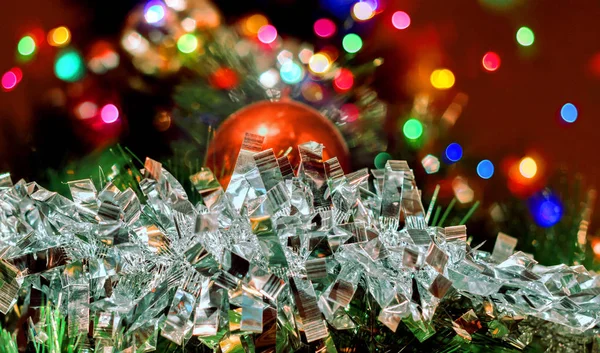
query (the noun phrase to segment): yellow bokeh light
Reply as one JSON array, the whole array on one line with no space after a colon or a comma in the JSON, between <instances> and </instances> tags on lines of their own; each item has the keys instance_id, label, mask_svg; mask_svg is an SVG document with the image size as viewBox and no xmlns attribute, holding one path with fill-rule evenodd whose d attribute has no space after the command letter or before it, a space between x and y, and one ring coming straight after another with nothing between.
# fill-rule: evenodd
<instances>
[{"instance_id":1,"label":"yellow bokeh light","mask_svg":"<svg viewBox=\"0 0 600 353\"><path fill-rule=\"evenodd\" d=\"M600 242L596 243L593 247L593 250L596 255L600 256Z\"/></svg>"},{"instance_id":2,"label":"yellow bokeh light","mask_svg":"<svg viewBox=\"0 0 600 353\"><path fill-rule=\"evenodd\" d=\"M537 164L533 158L529 157L524 157L521 161L519 165L519 170L522 176L529 179L534 178L537 173Z\"/></svg>"},{"instance_id":3,"label":"yellow bokeh light","mask_svg":"<svg viewBox=\"0 0 600 353\"><path fill-rule=\"evenodd\" d=\"M48 34L48 43L52 46L60 47L65 46L70 43L71 35L69 29L66 27L63 26L52 29Z\"/></svg>"},{"instance_id":4,"label":"yellow bokeh light","mask_svg":"<svg viewBox=\"0 0 600 353\"><path fill-rule=\"evenodd\" d=\"M260 14L256 14L247 18L244 25L244 29L247 34L252 35L256 35L261 27L268 25L268 21L266 17Z\"/></svg>"},{"instance_id":5,"label":"yellow bokeh light","mask_svg":"<svg viewBox=\"0 0 600 353\"><path fill-rule=\"evenodd\" d=\"M453 86L455 82L455 77L451 70L445 69L438 69L433 71L430 77L430 81L433 87L440 89L448 89Z\"/></svg>"},{"instance_id":6,"label":"yellow bokeh light","mask_svg":"<svg viewBox=\"0 0 600 353\"><path fill-rule=\"evenodd\" d=\"M331 64L331 63L329 59L326 55L319 53L317 53L311 57L308 64L311 71L315 73L320 74L324 73L330 68Z\"/></svg>"}]
</instances>

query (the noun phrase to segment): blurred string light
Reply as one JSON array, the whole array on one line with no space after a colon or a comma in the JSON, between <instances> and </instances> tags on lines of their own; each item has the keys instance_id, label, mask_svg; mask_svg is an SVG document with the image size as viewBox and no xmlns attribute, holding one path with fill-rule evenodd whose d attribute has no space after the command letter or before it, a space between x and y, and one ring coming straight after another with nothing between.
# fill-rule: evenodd
<instances>
[{"instance_id":1,"label":"blurred string light","mask_svg":"<svg viewBox=\"0 0 600 353\"><path fill-rule=\"evenodd\" d=\"M54 71L57 77L62 80L69 82L73 82L78 80L83 77L85 71L83 59L77 51L73 49L64 50L58 54L54 66Z\"/></svg>"},{"instance_id":2,"label":"blurred string light","mask_svg":"<svg viewBox=\"0 0 600 353\"><path fill-rule=\"evenodd\" d=\"M536 161L533 158L529 157L525 157L520 161L519 166L519 171L520 173L524 178L531 179L535 177L538 169Z\"/></svg>"},{"instance_id":3,"label":"blurred string light","mask_svg":"<svg viewBox=\"0 0 600 353\"><path fill-rule=\"evenodd\" d=\"M534 220L537 225L544 228L553 226L561 220L563 213L563 206L561 201L555 194L548 190L544 190L531 196L528 200L528 207Z\"/></svg>"},{"instance_id":4,"label":"blurred string light","mask_svg":"<svg viewBox=\"0 0 600 353\"><path fill-rule=\"evenodd\" d=\"M292 61L288 61L280 67L280 74L282 81L288 84L295 84L301 81L303 77L303 70L301 66L296 63Z\"/></svg>"},{"instance_id":5,"label":"blurred string light","mask_svg":"<svg viewBox=\"0 0 600 353\"><path fill-rule=\"evenodd\" d=\"M454 74L448 69L438 69L433 71L430 77L430 81L433 87L440 89L448 89L454 86L455 80Z\"/></svg>"},{"instance_id":6,"label":"blurred string light","mask_svg":"<svg viewBox=\"0 0 600 353\"><path fill-rule=\"evenodd\" d=\"M560 113L562 120L568 123L572 123L576 121L578 116L578 111L575 105L571 103L567 103L562 106Z\"/></svg>"},{"instance_id":7,"label":"blurred string light","mask_svg":"<svg viewBox=\"0 0 600 353\"><path fill-rule=\"evenodd\" d=\"M22 78L22 70L17 67L15 67L8 71L3 74L1 80L1 84L4 91L10 91L15 88Z\"/></svg>"},{"instance_id":8,"label":"blurred string light","mask_svg":"<svg viewBox=\"0 0 600 353\"><path fill-rule=\"evenodd\" d=\"M79 119L83 119L83 120L92 118L96 116L98 112L98 106L94 103L89 101L85 101L77 105L77 106L75 110L76 114Z\"/></svg>"},{"instance_id":9,"label":"blurred string light","mask_svg":"<svg viewBox=\"0 0 600 353\"><path fill-rule=\"evenodd\" d=\"M366 2L358 2L353 6L352 11L352 15L355 20L360 21L365 21L370 19L374 16L375 12L370 3Z\"/></svg>"},{"instance_id":10,"label":"blurred string light","mask_svg":"<svg viewBox=\"0 0 600 353\"><path fill-rule=\"evenodd\" d=\"M501 61L499 55L494 52L489 51L491 52L488 52L484 55L482 60L482 64L485 70L492 72L496 71L500 66Z\"/></svg>"},{"instance_id":11,"label":"blurred string light","mask_svg":"<svg viewBox=\"0 0 600 353\"><path fill-rule=\"evenodd\" d=\"M52 46L58 47L62 47L68 45L71 39L71 34L68 28L64 26L60 26L49 31L47 38L48 43Z\"/></svg>"},{"instance_id":12,"label":"blurred string light","mask_svg":"<svg viewBox=\"0 0 600 353\"><path fill-rule=\"evenodd\" d=\"M347 104L343 104L340 108L341 117L342 121L346 122L351 123L359 119L360 115L360 110L355 104L349 103L345 103Z\"/></svg>"},{"instance_id":13,"label":"blurred string light","mask_svg":"<svg viewBox=\"0 0 600 353\"><path fill-rule=\"evenodd\" d=\"M279 81L279 74L276 69L272 68L262 73L259 77L259 82L266 88L273 88Z\"/></svg>"},{"instance_id":14,"label":"blurred string light","mask_svg":"<svg viewBox=\"0 0 600 353\"><path fill-rule=\"evenodd\" d=\"M36 48L36 44L35 41L32 36L28 35L23 37L19 40L17 47L17 50L19 54L26 57L31 55L35 52Z\"/></svg>"},{"instance_id":15,"label":"blurred string light","mask_svg":"<svg viewBox=\"0 0 600 353\"><path fill-rule=\"evenodd\" d=\"M322 18L315 21L313 28L316 35L323 38L328 38L334 35L336 31L336 27L335 23L331 20L326 18Z\"/></svg>"},{"instance_id":16,"label":"blurred string light","mask_svg":"<svg viewBox=\"0 0 600 353\"><path fill-rule=\"evenodd\" d=\"M363 43L361 37L356 34L352 33L348 33L350 34L345 35L342 41L342 45L345 51L349 53L355 53L359 51L362 47Z\"/></svg>"},{"instance_id":17,"label":"blurred string light","mask_svg":"<svg viewBox=\"0 0 600 353\"><path fill-rule=\"evenodd\" d=\"M423 125L418 119L412 118L406 121L403 127L403 132L405 137L409 139L413 140L417 139L421 137L423 133Z\"/></svg>"},{"instance_id":18,"label":"blurred string light","mask_svg":"<svg viewBox=\"0 0 600 353\"><path fill-rule=\"evenodd\" d=\"M277 37L277 31L275 27L271 25L263 25L258 31L258 37L259 41L265 44L269 44L273 42L274 42Z\"/></svg>"},{"instance_id":19,"label":"blurred string light","mask_svg":"<svg viewBox=\"0 0 600 353\"><path fill-rule=\"evenodd\" d=\"M385 152L380 152L382 153L377 154L374 160L374 164L377 169L381 169L385 167L387 161L391 159L392 159L392 157L389 153Z\"/></svg>"},{"instance_id":20,"label":"blurred string light","mask_svg":"<svg viewBox=\"0 0 600 353\"><path fill-rule=\"evenodd\" d=\"M354 76L350 70L343 68L341 68L335 75L333 83L335 88L340 91L346 91L352 88L354 81Z\"/></svg>"},{"instance_id":21,"label":"blurred string light","mask_svg":"<svg viewBox=\"0 0 600 353\"><path fill-rule=\"evenodd\" d=\"M264 26L268 25L268 21L266 17L260 14L254 14L246 19L243 26L243 31L248 35L254 36L258 34L259 30Z\"/></svg>"},{"instance_id":22,"label":"blurred string light","mask_svg":"<svg viewBox=\"0 0 600 353\"><path fill-rule=\"evenodd\" d=\"M188 54L194 52L198 47L198 39L195 35L190 33L186 33L181 36L177 41L177 47L179 51L185 54Z\"/></svg>"},{"instance_id":23,"label":"blurred string light","mask_svg":"<svg viewBox=\"0 0 600 353\"><path fill-rule=\"evenodd\" d=\"M317 74L321 74L327 72L331 65L329 58L325 55L321 53L317 53L312 56L308 64L311 71Z\"/></svg>"},{"instance_id":24,"label":"blurred string light","mask_svg":"<svg viewBox=\"0 0 600 353\"><path fill-rule=\"evenodd\" d=\"M405 12L401 11L396 11L392 16L392 23L395 28L401 30L405 29L409 27L411 22L410 16Z\"/></svg>"},{"instance_id":25,"label":"blurred string light","mask_svg":"<svg viewBox=\"0 0 600 353\"><path fill-rule=\"evenodd\" d=\"M117 107L113 104L107 104L102 107L100 114L102 121L103 121L108 124L113 123L118 120L119 116L119 111Z\"/></svg>"},{"instance_id":26,"label":"blurred string light","mask_svg":"<svg viewBox=\"0 0 600 353\"><path fill-rule=\"evenodd\" d=\"M423 158L421 162L421 163L425 170L427 174L433 174L438 172L440 168L440 162L439 160L436 156L429 154Z\"/></svg>"},{"instance_id":27,"label":"blurred string light","mask_svg":"<svg viewBox=\"0 0 600 353\"><path fill-rule=\"evenodd\" d=\"M461 145L457 143L451 143L446 147L445 151L445 155L448 160L452 163L457 162L462 158L463 154L463 150Z\"/></svg>"},{"instance_id":28,"label":"blurred string light","mask_svg":"<svg viewBox=\"0 0 600 353\"><path fill-rule=\"evenodd\" d=\"M524 26L520 28L519 29L516 34L516 39L519 44L523 46L531 46L534 42L535 37L533 31L529 28Z\"/></svg>"},{"instance_id":29,"label":"blurred string light","mask_svg":"<svg viewBox=\"0 0 600 353\"><path fill-rule=\"evenodd\" d=\"M164 18L166 14L166 10L164 4L160 1L153 0L155 1L149 1L146 5L144 9L144 17L147 23L155 25L160 23Z\"/></svg>"},{"instance_id":30,"label":"blurred string light","mask_svg":"<svg viewBox=\"0 0 600 353\"><path fill-rule=\"evenodd\" d=\"M485 159L481 161L480 161L477 166L477 174L483 179L489 179L493 176L495 169L493 163L489 160Z\"/></svg>"}]
</instances>

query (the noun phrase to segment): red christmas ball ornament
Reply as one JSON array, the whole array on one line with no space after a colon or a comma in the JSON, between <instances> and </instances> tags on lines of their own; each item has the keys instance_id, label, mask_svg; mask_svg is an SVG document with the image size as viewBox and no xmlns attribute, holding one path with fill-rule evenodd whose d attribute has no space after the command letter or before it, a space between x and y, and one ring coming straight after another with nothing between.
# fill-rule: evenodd
<instances>
[{"instance_id":1,"label":"red christmas ball ornament","mask_svg":"<svg viewBox=\"0 0 600 353\"><path fill-rule=\"evenodd\" d=\"M235 88L239 82L239 78L237 73L233 69L225 67L221 67L214 72L209 78L211 85L218 89L227 89L227 90Z\"/></svg>"},{"instance_id":2,"label":"red christmas ball ornament","mask_svg":"<svg viewBox=\"0 0 600 353\"><path fill-rule=\"evenodd\" d=\"M316 110L304 104L289 100L279 101L261 101L247 106L228 117L218 128L213 139L208 148L206 165L214 171L222 185L226 188L234 168L245 133L248 132L265 136L264 149L272 148L277 157L284 155L290 148L289 155L290 161L295 170L298 166L300 161L297 146L302 143L312 141L322 143L325 147L323 154L323 161L336 156L345 172L350 172L349 151L344 139L333 123Z\"/></svg>"}]
</instances>

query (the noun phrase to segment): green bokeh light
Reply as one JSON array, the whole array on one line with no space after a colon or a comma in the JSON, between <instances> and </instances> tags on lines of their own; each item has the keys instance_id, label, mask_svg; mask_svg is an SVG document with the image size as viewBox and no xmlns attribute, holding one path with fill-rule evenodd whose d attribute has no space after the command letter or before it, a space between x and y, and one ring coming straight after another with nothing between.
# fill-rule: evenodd
<instances>
[{"instance_id":1,"label":"green bokeh light","mask_svg":"<svg viewBox=\"0 0 600 353\"><path fill-rule=\"evenodd\" d=\"M30 36L26 36L22 38L21 39L18 43L17 49L19 54L24 56L28 56L34 53L36 46L34 39Z\"/></svg>"},{"instance_id":2,"label":"green bokeh light","mask_svg":"<svg viewBox=\"0 0 600 353\"><path fill-rule=\"evenodd\" d=\"M192 34L188 33L183 35L179 38L177 42L177 49L183 53L188 54L193 52L197 49L198 45L198 40L196 36Z\"/></svg>"},{"instance_id":3,"label":"green bokeh light","mask_svg":"<svg viewBox=\"0 0 600 353\"><path fill-rule=\"evenodd\" d=\"M58 55L54 65L54 70L57 77L62 80L69 82L73 82L78 80L83 77L85 71L84 67L84 63L82 58L80 54L74 50L71 49L60 52Z\"/></svg>"},{"instance_id":4,"label":"green bokeh light","mask_svg":"<svg viewBox=\"0 0 600 353\"><path fill-rule=\"evenodd\" d=\"M392 157L389 153L385 152L378 153L374 160L375 167L378 169L380 169L384 168L387 161L391 159L392 159Z\"/></svg>"},{"instance_id":5,"label":"green bokeh light","mask_svg":"<svg viewBox=\"0 0 600 353\"><path fill-rule=\"evenodd\" d=\"M517 32L516 37L518 43L523 46L529 46L533 44L534 42L535 37L533 31L529 28L524 26L524 27L519 28Z\"/></svg>"},{"instance_id":6,"label":"green bokeh light","mask_svg":"<svg viewBox=\"0 0 600 353\"><path fill-rule=\"evenodd\" d=\"M342 41L342 45L344 49L345 50L349 53L355 53L359 51L362 47L363 43L362 44L362 39L357 35L352 33L345 35Z\"/></svg>"},{"instance_id":7,"label":"green bokeh light","mask_svg":"<svg viewBox=\"0 0 600 353\"><path fill-rule=\"evenodd\" d=\"M414 140L415 139L417 139L422 136L423 130L423 126L421 122L418 120L413 118L406 121L403 127L403 132L406 138Z\"/></svg>"}]
</instances>

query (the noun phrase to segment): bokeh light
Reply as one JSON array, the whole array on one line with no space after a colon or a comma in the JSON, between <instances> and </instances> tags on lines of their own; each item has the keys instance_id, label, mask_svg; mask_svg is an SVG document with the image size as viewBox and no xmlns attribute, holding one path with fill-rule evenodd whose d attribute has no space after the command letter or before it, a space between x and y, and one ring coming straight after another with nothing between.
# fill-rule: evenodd
<instances>
[{"instance_id":1,"label":"bokeh light","mask_svg":"<svg viewBox=\"0 0 600 353\"><path fill-rule=\"evenodd\" d=\"M261 74L259 77L259 82L266 88L273 88L279 81L279 73L274 69L269 69Z\"/></svg>"},{"instance_id":2,"label":"bokeh light","mask_svg":"<svg viewBox=\"0 0 600 353\"><path fill-rule=\"evenodd\" d=\"M445 155L448 160L453 163L458 161L462 158L463 154L463 150L461 145L457 143L451 143L446 147L445 151Z\"/></svg>"},{"instance_id":3,"label":"bokeh light","mask_svg":"<svg viewBox=\"0 0 600 353\"><path fill-rule=\"evenodd\" d=\"M474 191L469 185L467 180L460 176L456 176L452 182L452 188L455 196L457 200L461 203L468 203L473 201L474 197Z\"/></svg>"},{"instance_id":4,"label":"bokeh light","mask_svg":"<svg viewBox=\"0 0 600 353\"><path fill-rule=\"evenodd\" d=\"M488 52L484 55L482 60L482 64L485 70L492 72L497 70L500 66L501 61L499 56L497 53L493 52L489 51L491 52Z\"/></svg>"},{"instance_id":5,"label":"bokeh light","mask_svg":"<svg viewBox=\"0 0 600 353\"><path fill-rule=\"evenodd\" d=\"M544 190L535 194L528 199L528 208L535 222L538 226L546 228L553 226L561 220L563 213L563 206L561 201L555 194L548 190Z\"/></svg>"},{"instance_id":6,"label":"bokeh light","mask_svg":"<svg viewBox=\"0 0 600 353\"><path fill-rule=\"evenodd\" d=\"M358 2L353 6L352 11L352 15L355 20L360 21L365 21L372 18L374 15L374 10L371 5L367 2Z\"/></svg>"},{"instance_id":7,"label":"bokeh light","mask_svg":"<svg viewBox=\"0 0 600 353\"><path fill-rule=\"evenodd\" d=\"M362 47L363 43L362 44L362 40L357 34L351 33L350 33L345 36L344 37L342 41L342 45L345 51L349 53L355 53L359 51Z\"/></svg>"},{"instance_id":8,"label":"bokeh light","mask_svg":"<svg viewBox=\"0 0 600 353\"><path fill-rule=\"evenodd\" d=\"M529 157L525 157L520 161L519 166L519 171L522 176L528 179L534 178L536 176L538 168L536 162L533 158Z\"/></svg>"},{"instance_id":9,"label":"bokeh light","mask_svg":"<svg viewBox=\"0 0 600 353\"><path fill-rule=\"evenodd\" d=\"M186 0L165 0L166 5L171 8L177 11L182 11L186 9L187 3L186 5Z\"/></svg>"},{"instance_id":10,"label":"bokeh light","mask_svg":"<svg viewBox=\"0 0 600 353\"><path fill-rule=\"evenodd\" d=\"M117 107L113 104L107 104L102 107L101 112L102 113L100 113L102 121L103 121L108 124L112 123L118 120L119 116L119 111Z\"/></svg>"},{"instance_id":11,"label":"bokeh light","mask_svg":"<svg viewBox=\"0 0 600 353\"><path fill-rule=\"evenodd\" d=\"M159 24L164 18L166 13L165 8L162 2L158 1L151 1L146 4L144 12L144 17L147 23L152 24Z\"/></svg>"},{"instance_id":12,"label":"bokeh light","mask_svg":"<svg viewBox=\"0 0 600 353\"><path fill-rule=\"evenodd\" d=\"M257 35L261 27L268 25L268 21L266 17L260 14L255 14L249 17L248 17L246 21L245 20L244 28L248 34L253 35Z\"/></svg>"},{"instance_id":13,"label":"bokeh light","mask_svg":"<svg viewBox=\"0 0 600 353\"><path fill-rule=\"evenodd\" d=\"M480 161L477 166L477 174L483 179L489 179L493 176L495 169L493 163L489 160L485 159L481 161Z\"/></svg>"},{"instance_id":14,"label":"bokeh light","mask_svg":"<svg viewBox=\"0 0 600 353\"><path fill-rule=\"evenodd\" d=\"M324 96L324 91L321 85L315 82L308 81L302 85L301 91L302 95L307 101L315 103L323 100Z\"/></svg>"},{"instance_id":15,"label":"bokeh light","mask_svg":"<svg viewBox=\"0 0 600 353\"><path fill-rule=\"evenodd\" d=\"M187 17L181 21L181 25L183 29L187 32L192 32L196 29L197 25L197 21L190 17Z\"/></svg>"},{"instance_id":16,"label":"bokeh light","mask_svg":"<svg viewBox=\"0 0 600 353\"><path fill-rule=\"evenodd\" d=\"M69 30L66 26L63 26L52 29L48 34L47 39L48 43L52 46L60 47L65 46L69 44L71 39L71 35Z\"/></svg>"},{"instance_id":17,"label":"bokeh light","mask_svg":"<svg viewBox=\"0 0 600 353\"><path fill-rule=\"evenodd\" d=\"M430 81L433 87L440 89L448 89L453 86L455 82L455 77L451 70L445 69L438 69L433 71L430 77Z\"/></svg>"},{"instance_id":18,"label":"bokeh light","mask_svg":"<svg viewBox=\"0 0 600 353\"><path fill-rule=\"evenodd\" d=\"M258 37L259 41L265 44L269 44L273 42L274 42L277 37L277 31L275 27L271 25L263 25L258 31Z\"/></svg>"},{"instance_id":19,"label":"bokeh light","mask_svg":"<svg viewBox=\"0 0 600 353\"><path fill-rule=\"evenodd\" d=\"M423 126L421 122L417 119L411 118L406 121L403 127L403 132L405 137L412 140L417 139L422 136L423 130Z\"/></svg>"},{"instance_id":20,"label":"bokeh light","mask_svg":"<svg viewBox=\"0 0 600 353\"><path fill-rule=\"evenodd\" d=\"M303 64L308 64L308 61L309 63L311 57L314 55L314 51L311 49L307 48L303 48L298 54L298 57Z\"/></svg>"},{"instance_id":21,"label":"bokeh light","mask_svg":"<svg viewBox=\"0 0 600 353\"><path fill-rule=\"evenodd\" d=\"M36 44L32 36L27 35L20 39L17 46L17 50L20 55L24 56L28 56L34 53L36 48Z\"/></svg>"},{"instance_id":22,"label":"bokeh light","mask_svg":"<svg viewBox=\"0 0 600 353\"><path fill-rule=\"evenodd\" d=\"M401 30L405 29L409 27L411 22L410 16L405 12L401 11L396 11L392 16L392 23L394 27Z\"/></svg>"},{"instance_id":23,"label":"bokeh light","mask_svg":"<svg viewBox=\"0 0 600 353\"><path fill-rule=\"evenodd\" d=\"M440 168L440 162L439 160L436 156L429 154L423 158L421 162L421 163L427 174L433 174L438 172Z\"/></svg>"},{"instance_id":24,"label":"bokeh light","mask_svg":"<svg viewBox=\"0 0 600 353\"><path fill-rule=\"evenodd\" d=\"M382 153L377 154L374 160L374 164L377 169L381 169L385 167L387 161L391 159L392 159L392 157L389 153L385 152L380 152Z\"/></svg>"},{"instance_id":25,"label":"bokeh light","mask_svg":"<svg viewBox=\"0 0 600 353\"><path fill-rule=\"evenodd\" d=\"M84 64L83 59L77 51L70 49L71 50L66 50L59 53L55 62L54 66L54 70L57 77L62 80L69 82L73 82L78 80L83 77L84 73Z\"/></svg>"},{"instance_id":26,"label":"bokeh light","mask_svg":"<svg viewBox=\"0 0 600 353\"><path fill-rule=\"evenodd\" d=\"M198 39L195 35L190 33L185 33L187 34L183 34L178 40L177 43L177 47L180 52L187 54L194 52L198 47Z\"/></svg>"},{"instance_id":27,"label":"bokeh light","mask_svg":"<svg viewBox=\"0 0 600 353\"><path fill-rule=\"evenodd\" d=\"M209 78L210 83L216 88L229 90L235 88L239 83L239 77L236 71L228 67L221 67L214 72Z\"/></svg>"},{"instance_id":28,"label":"bokeh light","mask_svg":"<svg viewBox=\"0 0 600 353\"><path fill-rule=\"evenodd\" d=\"M325 55L320 53L316 53L318 54L313 55L309 61L309 67L311 71L315 73L320 74L324 73L330 68L331 64L328 57Z\"/></svg>"},{"instance_id":29,"label":"bokeh light","mask_svg":"<svg viewBox=\"0 0 600 353\"><path fill-rule=\"evenodd\" d=\"M94 103L89 101L85 101L81 103L76 107L76 115L77 115L79 119L88 119L92 118L96 116L98 112L98 106Z\"/></svg>"},{"instance_id":30,"label":"bokeh light","mask_svg":"<svg viewBox=\"0 0 600 353\"><path fill-rule=\"evenodd\" d=\"M600 242L597 242L597 243L593 245L593 252L598 256L600 256Z\"/></svg>"},{"instance_id":31,"label":"bokeh light","mask_svg":"<svg viewBox=\"0 0 600 353\"><path fill-rule=\"evenodd\" d=\"M350 123L355 121L359 119L360 115L360 110L355 104L349 103L345 103L347 104L343 104L340 108L341 119L342 121Z\"/></svg>"},{"instance_id":32,"label":"bokeh light","mask_svg":"<svg viewBox=\"0 0 600 353\"><path fill-rule=\"evenodd\" d=\"M578 111L575 105L571 103L567 103L562 106L560 113L562 120L563 120L568 123L572 123L576 121L578 117Z\"/></svg>"},{"instance_id":33,"label":"bokeh light","mask_svg":"<svg viewBox=\"0 0 600 353\"><path fill-rule=\"evenodd\" d=\"M332 36L334 35L336 31L336 27L335 23L331 20L326 18L321 18L315 22L313 28L316 35L323 38L327 38Z\"/></svg>"},{"instance_id":34,"label":"bokeh light","mask_svg":"<svg viewBox=\"0 0 600 353\"><path fill-rule=\"evenodd\" d=\"M12 71L14 70L11 70L4 73L1 79L1 83L2 87L5 91L9 91L16 87L19 81L17 75Z\"/></svg>"},{"instance_id":35,"label":"bokeh light","mask_svg":"<svg viewBox=\"0 0 600 353\"><path fill-rule=\"evenodd\" d=\"M533 31L529 28L524 26L520 28L519 29L516 34L516 38L518 43L523 46L529 46L533 44L534 42L535 37Z\"/></svg>"},{"instance_id":36,"label":"bokeh light","mask_svg":"<svg viewBox=\"0 0 600 353\"><path fill-rule=\"evenodd\" d=\"M343 68L337 72L337 73L334 78L334 85L337 90L342 91L346 91L352 88L354 81L354 76L350 70Z\"/></svg>"},{"instance_id":37,"label":"bokeh light","mask_svg":"<svg viewBox=\"0 0 600 353\"><path fill-rule=\"evenodd\" d=\"M289 61L282 65L280 69L280 73L282 81L288 84L295 84L301 81L303 77L303 70L301 66L296 63L292 61Z\"/></svg>"}]
</instances>

